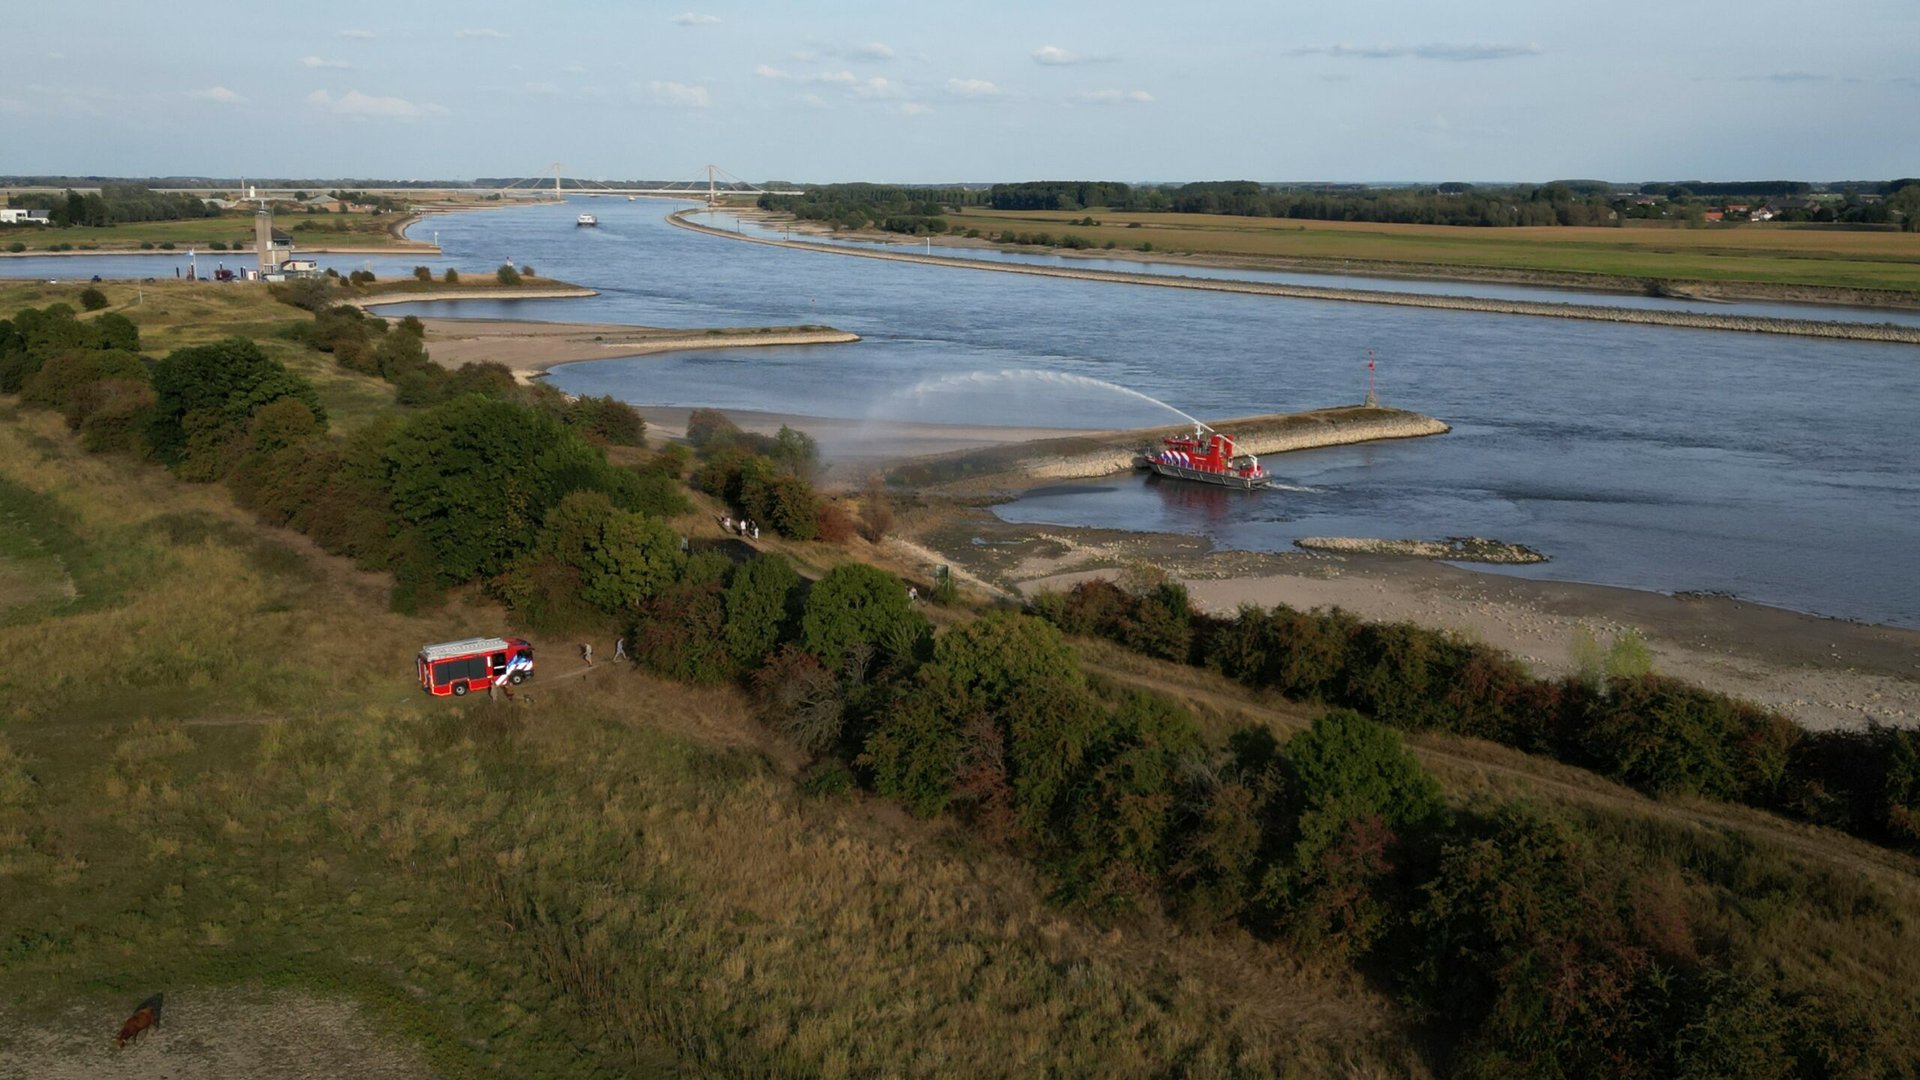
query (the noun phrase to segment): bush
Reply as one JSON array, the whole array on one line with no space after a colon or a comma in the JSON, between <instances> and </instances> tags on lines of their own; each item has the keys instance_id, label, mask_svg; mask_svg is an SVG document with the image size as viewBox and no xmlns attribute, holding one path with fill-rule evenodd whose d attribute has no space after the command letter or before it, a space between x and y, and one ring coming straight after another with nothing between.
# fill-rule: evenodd
<instances>
[{"instance_id":1,"label":"bush","mask_svg":"<svg viewBox=\"0 0 1920 1080\"><path fill-rule=\"evenodd\" d=\"M844 700L840 680L824 668L817 659L793 645L785 645L766 657L752 677L752 692L757 712L767 725L808 753L822 753L834 747L841 739L844 716Z\"/></svg>"},{"instance_id":2,"label":"bush","mask_svg":"<svg viewBox=\"0 0 1920 1080\"><path fill-rule=\"evenodd\" d=\"M836 504L827 503L820 506L817 519L816 538L822 542L842 545L853 539L858 530L857 525L852 516Z\"/></svg>"},{"instance_id":3,"label":"bush","mask_svg":"<svg viewBox=\"0 0 1920 1080\"><path fill-rule=\"evenodd\" d=\"M756 666L784 639L790 636L798 618L800 577L787 560L777 555L758 555L740 567L726 593L726 641L733 658L744 667Z\"/></svg>"},{"instance_id":4,"label":"bush","mask_svg":"<svg viewBox=\"0 0 1920 1080\"><path fill-rule=\"evenodd\" d=\"M910 605L903 583L898 578L875 567L859 564L844 564L829 571L807 593L801 625L801 645L831 669L838 670L854 646L865 645L901 661L918 656L932 633L924 617Z\"/></svg>"},{"instance_id":5,"label":"bush","mask_svg":"<svg viewBox=\"0 0 1920 1080\"><path fill-rule=\"evenodd\" d=\"M229 338L213 344L176 349L153 368L151 381L156 398L146 433L148 445L159 461L179 468L189 456L190 426L202 452L216 448L243 428L256 409L286 396L300 399L323 424L327 416L317 394L309 383L264 354L255 343L242 338ZM197 467L203 475L209 464L203 460Z\"/></svg>"},{"instance_id":6,"label":"bush","mask_svg":"<svg viewBox=\"0 0 1920 1080\"><path fill-rule=\"evenodd\" d=\"M695 684L712 685L730 680L738 671L727 648L723 629L726 619L726 609L720 582L710 580L705 582L681 581L640 603L638 618L630 636L635 663L659 675Z\"/></svg>"},{"instance_id":7,"label":"bush","mask_svg":"<svg viewBox=\"0 0 1920 1080\"><path fill-rule=\"evenodd\" d=\"M422 265L417 265L412 272L415 279L422 282L431 282L433 275L429 267Z\"/></svg>"},{"instance_id":8,"label":"bush","mask_svg":"<svg viewBox=\"0 0 1920 1080\"><path fill-rule=\"evenodd\" d=\"M443 272L442 277L443 282L447 284L457 284L461 281L459 273L455 268L449 267Z\"/></svg>"},{"instance_id":9,"label":"bush","mask_svg":"<svg viewBox=\"0 0 1920 1080\"><path fill-rule=\"evenodd\" d=\"M101 310L109 306L109 300L102 290L94 286L89 286L79 294L79 300L84 310L91 312Z\"/></svg>"},{"instance_id":10,"label":"bush","mask_svg":"<svg viewBox=\"0 0 1920 1080\"><path fill-rule=\"evenodd\" d=\"M499 284L506 286L515 286L521 284L521 274L510 264L503 264L496 272L496 278Z\"/></svg>"},{"instance_id":11,"label":"bush","mask_svg":"<svg viewBox=\"0 0 1920 1080\"><path fill-rule=\"evenodd\" d=\"M563 416L566 422L599 445L645 446L645 422L632 405L609 396L577 398L565 406Z\"/></svg>"}]
</instances>

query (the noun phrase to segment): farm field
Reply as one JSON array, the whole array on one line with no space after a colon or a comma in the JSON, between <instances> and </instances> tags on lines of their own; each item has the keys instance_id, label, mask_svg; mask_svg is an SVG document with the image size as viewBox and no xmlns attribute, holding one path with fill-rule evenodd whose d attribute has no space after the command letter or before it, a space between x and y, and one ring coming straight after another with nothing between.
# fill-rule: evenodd
<instances>
[{"instance_id":1,"label":"farm field","mask_svg":"<svg viewBox=\"0 0 1920 1080\"><path fill-rule=\"evenodd\" d=\"M1817 227L1763 224L1692 229L1559 227L1483 228L1233 217L1216 215L1041 211L1007 212L966 208L950 215L949 222L990 236L1008 230L1085 238L1096 248L1136 249L1145 242L1157 253L1312 261L1327 270L1351 259L1373 271L1441 267L1544 272L1644 280L1789 284L1920 293L1920 233L1853 231ZM1091 215L1098 225L1075 225Z\"/></svg>"}]
</instances>

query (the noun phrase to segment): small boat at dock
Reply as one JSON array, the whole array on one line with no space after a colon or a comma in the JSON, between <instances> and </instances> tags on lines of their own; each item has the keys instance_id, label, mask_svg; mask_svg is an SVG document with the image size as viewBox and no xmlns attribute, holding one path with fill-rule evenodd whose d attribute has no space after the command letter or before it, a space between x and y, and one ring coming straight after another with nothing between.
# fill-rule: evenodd
<instances>
[{"instance_id":1,"label":"small boat at dock","mask_svg":"<svg viewBox=\"0 0 1920 1080\"><path fill-rule=\"evenodd\" d=\"M1197 424L1192 434L1178 434L1164 437L1162 451L1145 455L1145 465L1159 475L1247 490L1268 486L1272 479L1253 454L1237 454L1233 437Z\"/></svg>"}]
</instances>

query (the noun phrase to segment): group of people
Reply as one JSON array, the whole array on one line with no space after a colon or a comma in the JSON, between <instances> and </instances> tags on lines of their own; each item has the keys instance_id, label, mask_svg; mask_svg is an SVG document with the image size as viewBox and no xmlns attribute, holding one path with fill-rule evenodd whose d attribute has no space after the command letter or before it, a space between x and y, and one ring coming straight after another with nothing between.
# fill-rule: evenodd
<instances>
[{"instance_id":1,"label":"group of people","mask_svg":"<svg viewBox=\"0 0 1920 1080\"><path fill-rule=\"evenodd\" d=\"M736 521L730 516L723 516L719 521L724 531L736 533L743 538L760 539L760 530L758 524L743 517Z\"/></svg>"}]
</instances>

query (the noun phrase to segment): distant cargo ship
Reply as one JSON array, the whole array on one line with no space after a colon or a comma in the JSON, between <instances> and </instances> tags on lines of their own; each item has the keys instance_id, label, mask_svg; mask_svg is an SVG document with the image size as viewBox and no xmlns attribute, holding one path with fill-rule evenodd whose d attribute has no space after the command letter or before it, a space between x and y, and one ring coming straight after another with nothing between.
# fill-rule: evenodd
<instances>
[{"instance_id":1,"label":"distant cargo ship","mask_svg":"<svg viewBox=\"0 0 1920 1080\"><path fill-rule=\"evenodd\" d=\"M597 219L593 214L582 214L578 216L576 220L577 227L597 227Z\"/></svg>"}]
</instances>

